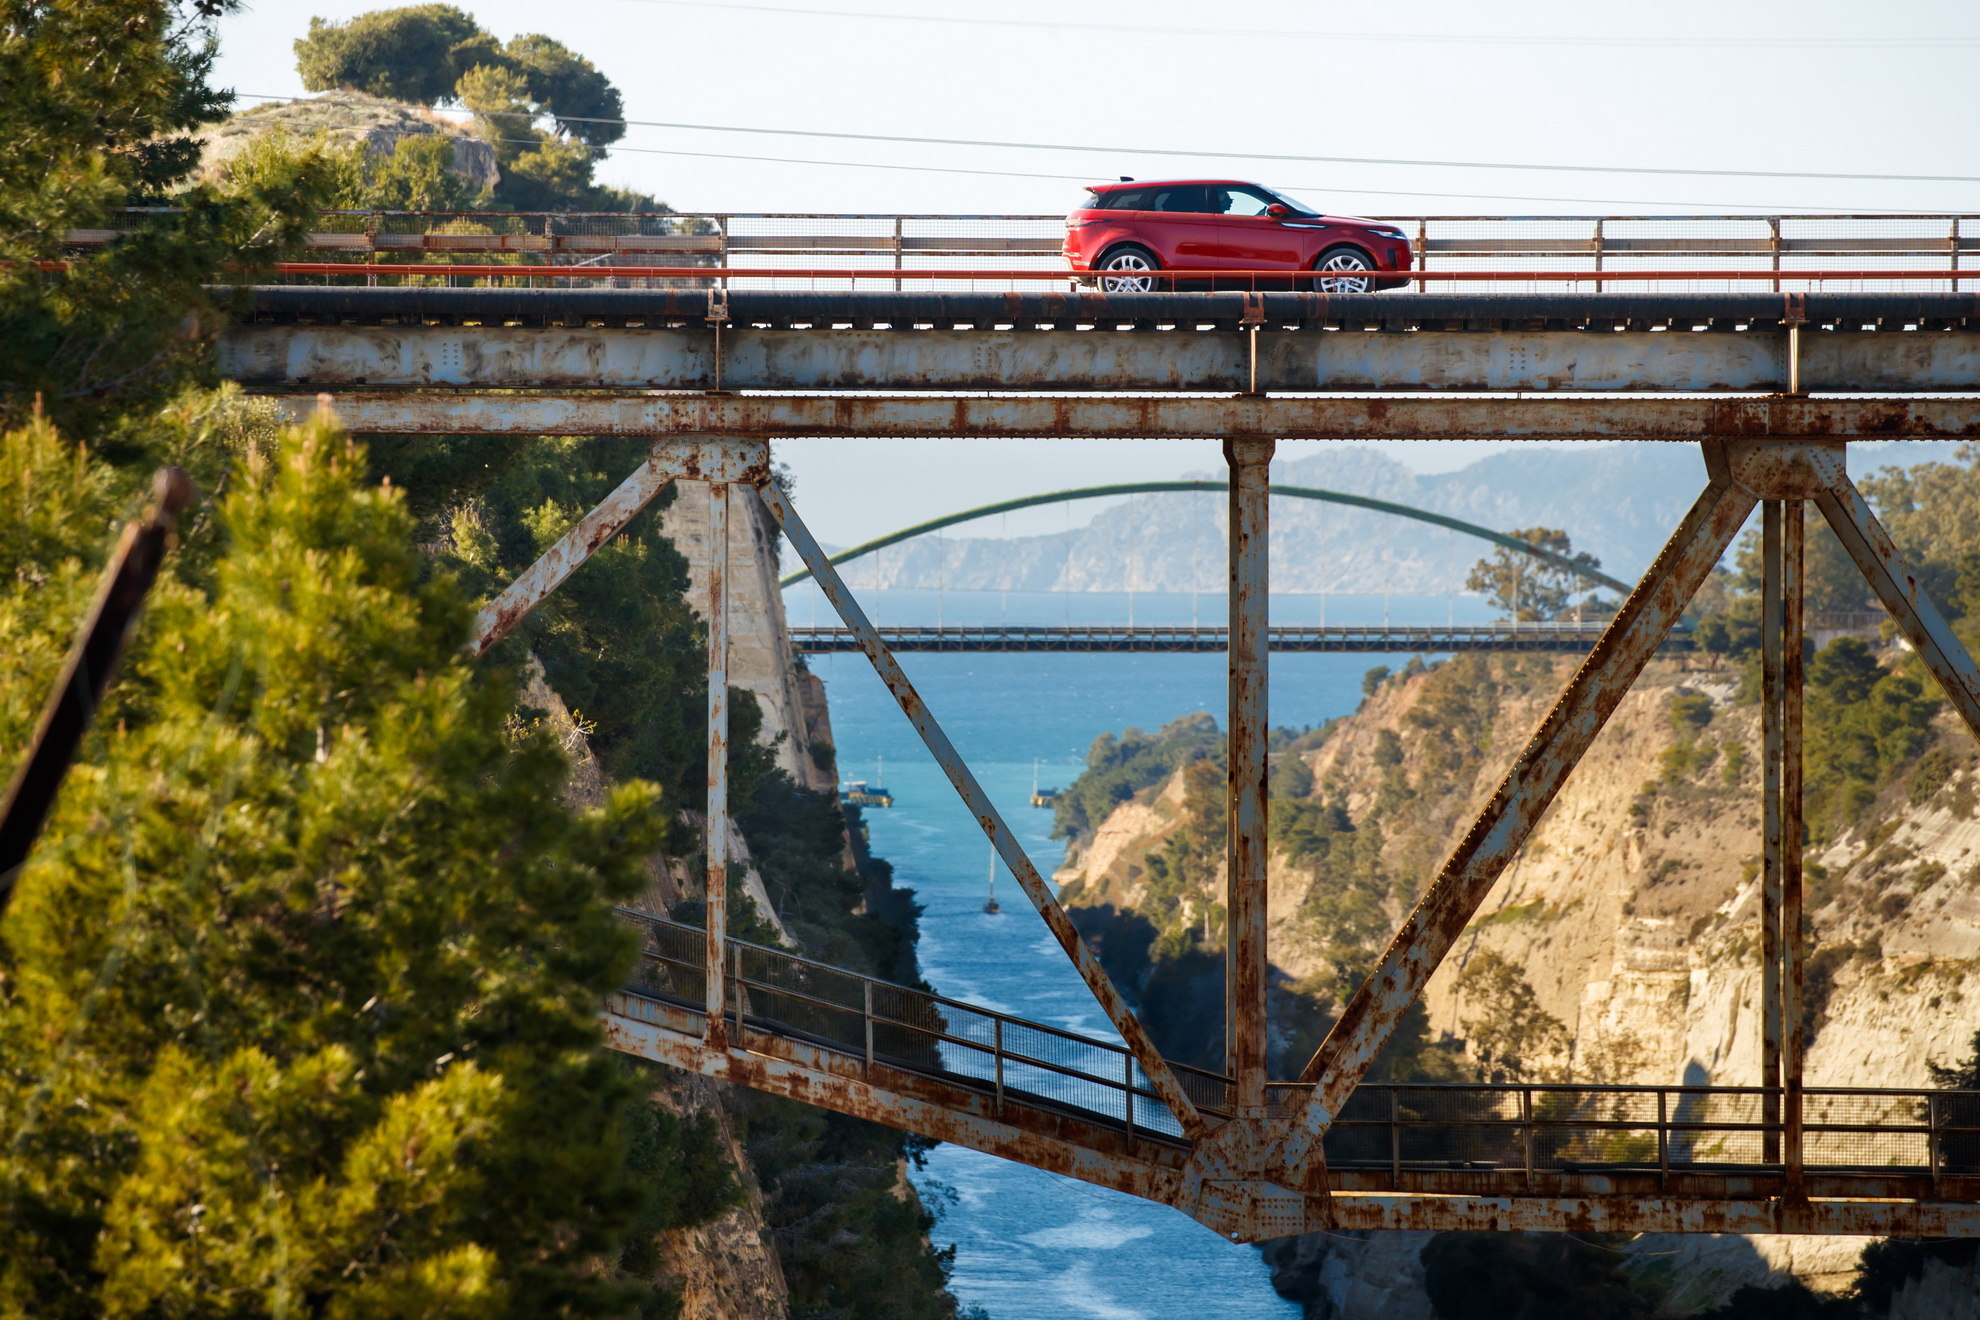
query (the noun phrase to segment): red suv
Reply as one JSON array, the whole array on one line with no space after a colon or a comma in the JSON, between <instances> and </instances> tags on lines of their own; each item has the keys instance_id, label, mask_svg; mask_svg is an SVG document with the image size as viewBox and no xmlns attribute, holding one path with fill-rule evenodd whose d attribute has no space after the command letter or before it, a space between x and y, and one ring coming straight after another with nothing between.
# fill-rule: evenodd
<instances>
[{"instance_id":1,"label":"red suv","mask_svg":"<svg viewBox=\"0 0 1980 1320\"><path fill-rule=\"evenodd\" d=\"M1168 269L1199 271L1312 271L1311 290L1329 293L1364 293L1408 285L1409 280L1382 274L1411 268L1412 249L1407 234L1391 225L1360 219L1316 214L1286 197L1254 183L1228 180L1125 181L1088 187L1090 197L1067 217L1063 252L1075 272L1095 276L1104 292L1145 292L1175 284L1152 273Z\"/></svg>"}]
</instances>

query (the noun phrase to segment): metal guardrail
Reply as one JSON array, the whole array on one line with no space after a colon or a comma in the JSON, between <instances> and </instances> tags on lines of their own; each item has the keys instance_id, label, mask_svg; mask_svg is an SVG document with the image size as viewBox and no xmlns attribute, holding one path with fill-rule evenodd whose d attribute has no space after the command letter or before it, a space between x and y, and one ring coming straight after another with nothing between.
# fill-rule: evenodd
<instances>
[{"instance_id":1,"label":"metal guardrail","mask_svg":"<svg viewBox=\"0 0 1980 1320\"><path fill-rule=\"evenodd\" d=\"M1665 1180L1691 1174L1779 1175L1784 1122L1766 1118L1781 1092L1758 1087L1516 1083L1369 1083L1356 1089L1325 1139L1330 1169L1440 1174L1455 1171L1524 1175L1628 1171ZM997 1113L1012 1104L1069 1114L1135 1135L1182 1143L1181 1133L1125 1047L810 961L784 951L730 940L730 1040L747 1050L751 1036L776 1036L810 1044L872 1066L879 1064L962 1085L990 1097ZM1808 1088L1803 1100L1804 1171L1817 1173L1971 1177L1980 1174L1980 1091L1885 1088ZM628 992L704 1012L706 935L698 928L622 909L622 917L645 934L640 969ZM1232 1118L1229 1078L1172 1063L1185 1091L1206 1115ZM1268 1083L1268 1104L1274 1116L1289 1116L1311 1087L1303 1083Z\"/></svg>"},{"instance_id":2,"label":"metal guardrail","mask_svg":"<svg viewBox=\"0 0 1980 1320\"><path fill-rule=\"evenodd\" d=\"M1114 625L887 625L876 629L894 652L1141 653L1223 653L1228 648L1228 628L1220 626ZM1592 647L1607 626L1600 622L1540 622L1445 626L1363 625L1275 625L1269 629L1270 650L1283 653L1380 653L1510 651L1584 651ZM853 653L861 649L850 628L792 625L788 630L795 650L804 654ZM1691 650L1692 640L1686 631L1675 631L1665 647L1672 650Z\"/></svg>"},{"instance_id":3,"label":"metal guardrail","mask_svg":"<svg viewBox=\"0 0 1980 1320\"><path fill-rule=\"evenodd\" d=\"M342 261L315 264L314 276L371 280L398 278L369 268L438 261L442 268L405 276L418 279L491 278L479 264L556 268L529 278L666 287L805 288L954 287L1003 292L1041 278L1064 278L1063 216L755 213L325 212L307 242L313 252L338 255ZM1412 235L1416 276L1423 291L1507 291L1532 281L1571 281L1574 287L1711 290L1755 283L1785 291L1804 291L1818 272L1859 285L1959 288L1980 278L1980 266L1965 266L1967 254L1980 252L1980 216L1921 214L1897 216L1414 216L1378 218ZM131 210L123 227L71 231L68 242L77 247L98 246L142 225L153 210ZM984 257L998 257L1000 269L984 270ZM296 267L290 279L313 277Z\"/></svg>"}]
</instances>

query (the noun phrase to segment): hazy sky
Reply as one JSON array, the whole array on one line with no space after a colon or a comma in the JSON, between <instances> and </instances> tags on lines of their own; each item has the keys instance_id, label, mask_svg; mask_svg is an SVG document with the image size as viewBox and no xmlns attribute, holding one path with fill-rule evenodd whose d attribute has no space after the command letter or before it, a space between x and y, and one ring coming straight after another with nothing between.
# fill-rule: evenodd
<instances>
[{"instance_id":1,"label":"hazy sky","mask_svg":"<svg viewBox=\"0 0 1980 1320\"><path fill-rule=\"evenodd\" d=\"M461 5L500 37L542 31L593 60L624 92L628 119L743 128L970 139L1082 148L941 146L634 125L598 171L603 180L642 189L682 210L855 212L1042 213L1067 210L1085 180L1212 173L1254 177L1346 214L1669 214L1735 211L1980 211L1980 183L1628 173L1656 169L1980 176L1971 130L1971 65L1980 51L1980 7L1967 0L1881 3L1667 0L1657 5L1423 0L1406 5L1144 0L1116 24L1121 7L1011 0L911 5L898 0L799 0L762 4L652 0L485 1ZM1064 483L1175 475L1216 461L1209 446L1058 445L985 450L952 444L932 463L927 446L786 446L809 491L819 535L842 542L955 508ZM217 81L244 94L303 95L291 47L313 14L336 20L382 6L374 0L263 1L224 21ZM1264 160L1244 153L1603 168L1601 172ZM1477 456L1480 445L1395 447L1411 466L1448 468Z\"/></svg>"}]
</instances>

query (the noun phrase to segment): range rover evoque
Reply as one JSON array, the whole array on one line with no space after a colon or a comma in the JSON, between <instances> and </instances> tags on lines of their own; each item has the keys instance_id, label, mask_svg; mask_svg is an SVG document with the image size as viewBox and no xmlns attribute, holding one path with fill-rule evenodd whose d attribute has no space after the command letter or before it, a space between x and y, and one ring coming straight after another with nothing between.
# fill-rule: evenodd
<instances>
[{"instance_id":1,"label":"range rover evoque","mask_svg":"<svg viewBox=\"0 0 1980 1320\"><path fill-rule=\"evenodd\" d=\"M1357 218L1318 214L1290 198L1255 183L1232 180L1131 181L1089 186L1087 198L1067 216L1063 252L1076 275L1088 276L1105 292L1146 292L1176 287L1178 280L1161 276L1160 271L1292 272L1283 287L1331 293L1361 293L1405 286L1410 280L1388 273L1409 271L1413 253L1408 235L1393 225ZM1214 273L1191 281L1218 286ZM1229 287L1248 287L1252 281L1234 277Z\"/></svg>"}]
</instances>

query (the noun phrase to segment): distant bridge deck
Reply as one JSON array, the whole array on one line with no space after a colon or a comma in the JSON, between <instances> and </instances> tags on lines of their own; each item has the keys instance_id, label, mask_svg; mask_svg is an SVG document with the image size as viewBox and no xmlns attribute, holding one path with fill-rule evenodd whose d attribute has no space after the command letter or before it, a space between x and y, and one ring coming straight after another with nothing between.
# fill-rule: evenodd
<instances>
[{"instance_id":1,"label":"distant bridge deck","mask_svg":"<svg viewBox=\"0 0 1980 1320\"><path fill-rule=\"evenodd\" d=\"M1228 627L1183 625L996 625L890 625L877 628L882 638L894 652L1133 653L1224 653L1228 648ZM1507 651L1579 653L1590 649L1606 625L1598 621L1471 625L1276 625L1269 628L1270 650L1285 653L1442 653ZM849 628L794 625L788 629L795 650L803 654L855 653L862 649ZM1692 650L1689 633L1676 632L1665 645L1668 651Z\"/></svg>"},{"instance_id":2,"label":"distant bridge deck","mask_svg":"<svg viewBox=\"0 0 1980 1320\"><path fill-rule=\"evenodd\" d=\"M638 979L606 1006L608 1039L616 1049L777 1092L1173 1204L1189 1145L1124 1046L808 961L784 951L730 941L729 1047L718 1054L703 1048L705 931L628 911L645 940ZM1778 1155L1782 1124L1767 1121L1769 1093L1758 1087L1577 1084L1379 1084L1363 1083L1323 1141L1339 1226L1384 1227L1406 1197L1416 1226L1535 1227L1549 1215L1573 1215L1576 1228L1759 1232L1775 1226L1787 1173ZM1806 1211L1836 1232L1980 1232L1980 1186L1980 1091L1808 1088L1804 1101ZM1233 1118L1231 1079L1209 1071L1171 1064L1192 1101L1214 1123ZM1308 1087L1274 1082L1267 1092L1273 1114L1287 1115Z\"/></svg>"}]
</instances>

